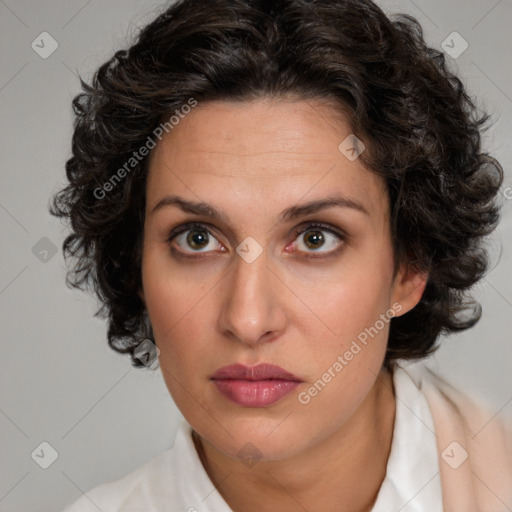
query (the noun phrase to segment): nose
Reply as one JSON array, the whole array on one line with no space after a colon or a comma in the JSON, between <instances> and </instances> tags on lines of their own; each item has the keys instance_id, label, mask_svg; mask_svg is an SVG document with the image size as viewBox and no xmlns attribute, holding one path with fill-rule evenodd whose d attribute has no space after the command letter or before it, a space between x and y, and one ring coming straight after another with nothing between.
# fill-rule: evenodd
<instances>
[{"instance_id":1,"label":"nose","mask_svg":"<svg viewBox=\"0 0 512 512\"><path fill-rule=\"evenodd\" d=\"M279 294L281 282L269 266L264 252L255 260L249 263L242 258L237 256L234 263L235 268L227 274L224 286L224 295L218 322L222 333L245 344L252 345L276 339L285 329L287 316Z\"/></svg>"}]
</instances>

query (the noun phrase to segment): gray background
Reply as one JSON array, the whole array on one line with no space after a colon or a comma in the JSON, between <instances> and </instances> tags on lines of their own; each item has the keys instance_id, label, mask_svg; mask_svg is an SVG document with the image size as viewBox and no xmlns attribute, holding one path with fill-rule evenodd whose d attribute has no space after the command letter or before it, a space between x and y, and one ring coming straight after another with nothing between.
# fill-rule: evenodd
<instances>
[{"instance_id":1,"label":"gray background","mask_svg":"<svg viewBox=\"0 0 512 512\"><path fill-rule=\"evenodd\" d=\"M106 324L92 317L97 305L88 295L64 287L64 264L60 250L64 227L47 213L48 198L63 184L65 161L69 158L72 128L71 100L79 90L77 70L85 79L117 49L127 45L139 26L147 22L165 6L160 2L125 0L39 0L0 0L0 103L1 113L0 170L1 174L0 209L1 241L0 296L2 341L0 415L0 442L2 462L0 472L0 511L56 511L96 484L119 478L172 445L179 416L159 373L132 369L128 359L111 351L105 342ZM485 138L485 147L501 161L506 173L505 187L512 187L512 147L509 140L512 132L511 0L448 1L444 0L404 0L397 2L378 2L388 12L407 12L417 17L424 27L427 42L436 48L455 30L470 44L461 57L449 59L473 95L479 96L479 105L492 113L495 123ZM475 328L445 341L440 351L429 360L429 365L468 391L487 399L498 415L512 408L511 342L512 312L512 188L502 194L503 210L501 225L492 240L492 270L476 289L476 296L483 305L484 316ZM58 459L47 469L42 469L30 455L45 440L58 452ZM30 45L45 30L58 42L58 49L45 60ZM50 250L54 245L59 251L54 256Z\"/></svg>"}]
</instances>

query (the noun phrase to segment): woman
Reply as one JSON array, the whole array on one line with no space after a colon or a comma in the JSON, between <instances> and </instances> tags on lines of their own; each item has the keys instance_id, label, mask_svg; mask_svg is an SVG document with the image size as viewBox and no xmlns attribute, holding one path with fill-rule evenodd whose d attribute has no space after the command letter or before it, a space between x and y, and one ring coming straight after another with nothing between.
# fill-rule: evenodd
<instances>
[{"instance_id":1,"label":"woman","mask_svg":"<svg viewBox=\"0 0 512 512\"><path fill-rule=\"evenodd\" d=\"M405 360L421 360L436 350L438 335L471 328L482 314L468 292L487 270L484 239L499 222L495 200L503 178L502 167L481 149L480 135L488 116L480 116L459 79L448 71L443 54L425 45L419 24L407 15L390 19L371 1L339 0L304 1L182 0L144 27L131 49L117 52L74 100L76 118L72 157L66 164L69 185L55 197L51 213L71 220L72 232L64 243L65 254L76 259L69 281L76 286L92 285L109 320L108 342L113 349L130 355L135 366L152 365L156 356L170 394L184 417L173 447L117 481L95 487L65 511L276 511L498 511L512 508L511 428L422 366L407 368Z\"/></svg>"}]
</instances>

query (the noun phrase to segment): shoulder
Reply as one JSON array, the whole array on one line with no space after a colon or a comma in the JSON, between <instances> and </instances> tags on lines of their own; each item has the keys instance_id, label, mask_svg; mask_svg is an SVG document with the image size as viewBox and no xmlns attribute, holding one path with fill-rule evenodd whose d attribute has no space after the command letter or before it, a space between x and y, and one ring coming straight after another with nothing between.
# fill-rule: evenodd
<instances>
[{"instance_id":1,"label":"shoulder","mask_svg":"<svg viewBox=\"0 0 512 512\"><path fill-rule=\"evenodd\" d=\"M176 490L173 485L175 469L175 458L174 447L162 452L134 470L119 479L98 485L84 493L75 501L68 505L63 512L96 512L100 510L111 512L121 511L126 512L146 512L148 508L152 501L165 499L168 504L172 504L176 494ZM157 510L158 503L154 502L154 509L150 505L149 510Z\"/></svg>"},{"instance_id":2,"label":"shoulder","mask_svg":"<svg viewBox=\"0 0 512 512\"><path fill-rule=\"evenodd\" d=\"M96 512L100 509L111 512L124 511L145 511L141 498L146 498L149 490L148 483L155 477L160 478L164 474L168 474L172 455L172 448L161 453L133 471L118 479L98 485L80 496L77 500L66 507L63 512ZM130 508L126 507L126 503L130 503Z\"/></svg>"},{"instance_id":3,"label":"shoulder","mask_svg":"<svg viewBox=\"0 0 512 512\"><path fill-rule=\"evenodd\" d=\"M510 407L493 407L480 397L473 397L424 364L414 364L403 368L408 374L425 397L430 408L435 428L440 473L444 490L444 497L447 503L458 503L445 509L451 511L477 504L476 510L508 510L502 508L504 503L512 506L512 412ZM462 508L459 504L462 498L456 495L464 495L467 501Z\"/></svg>"},{"instance_id":4,"label":"shoulder","mask_svg":"<svg viewBox=\"0 0 512 512\"><path fill-rule=\"evenodd\" d=\"M406 371L427 399L434 415L440 420L442 418L459 422L462 424L467 434L473 437L485 429L495 432L512 435L512 409L505 407L495 408L478 395L473 396L468 392L463 390L424 364L416 364L405 368Z\"/></svg>"},{"instance_id":5,"label":"shoulder","mask_svg":"<svg viewBox=\"0 0 512 512\"><path fill-rule=\"evenodd\" d=\"M196 451L192 437L192 428L184 418L179 423L173 447L164 451L141 466L120 479L99 485L88 491L66 508L63 512L96 512L100 510L106 512L165 512L169 510L192 511L194 510L228 512L230 509L209 478Z\"/></svg>"}]
</instances>

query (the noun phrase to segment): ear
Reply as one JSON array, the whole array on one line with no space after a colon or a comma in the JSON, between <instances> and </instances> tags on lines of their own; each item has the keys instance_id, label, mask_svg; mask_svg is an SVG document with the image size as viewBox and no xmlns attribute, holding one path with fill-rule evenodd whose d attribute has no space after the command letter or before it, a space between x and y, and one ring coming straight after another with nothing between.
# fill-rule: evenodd
<instances>
[{"instance_id":1,"label":"ear","mask_svg":"<svg viewBox=\"0 0 512 512\"><path fill-rule=\"evenodd\" d=\"M401 316L414 308L422 298L428 279L428 272L421 271L414 267L405 263L401 265L395 277L393 284L391 300L392 303L398 302L403 307L396 316Z\"/></svg>"}]
</instances>

